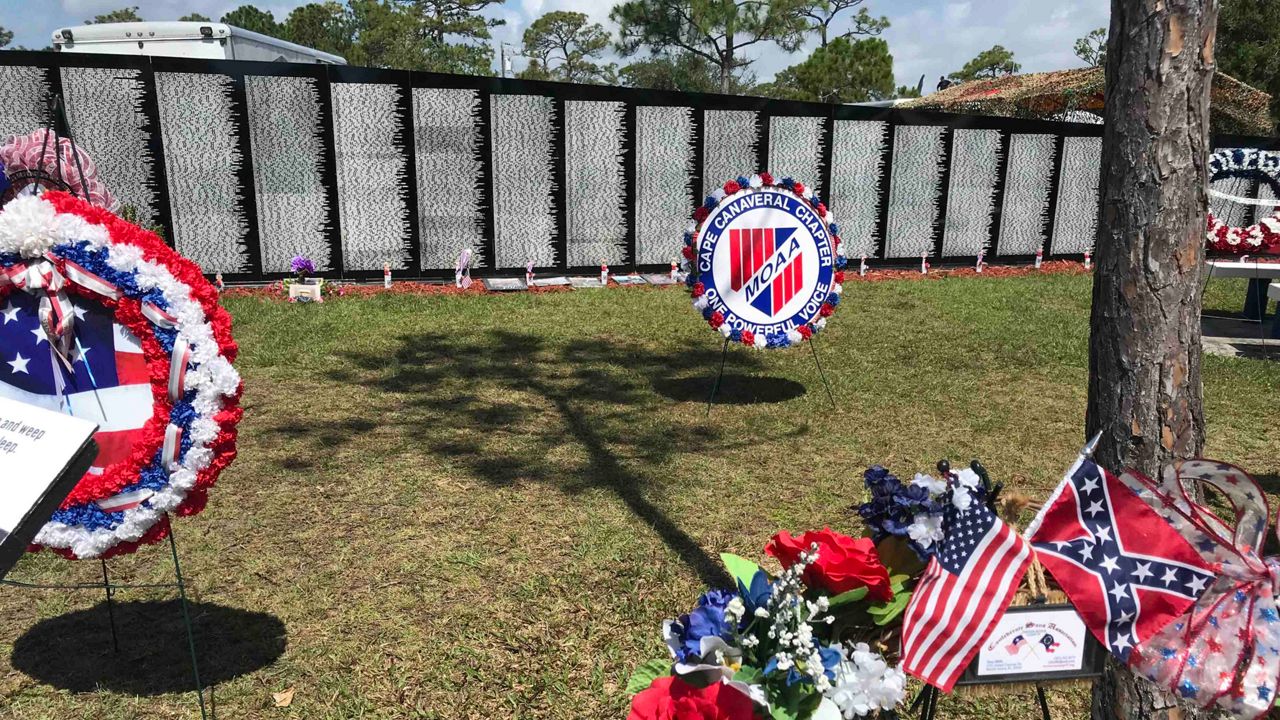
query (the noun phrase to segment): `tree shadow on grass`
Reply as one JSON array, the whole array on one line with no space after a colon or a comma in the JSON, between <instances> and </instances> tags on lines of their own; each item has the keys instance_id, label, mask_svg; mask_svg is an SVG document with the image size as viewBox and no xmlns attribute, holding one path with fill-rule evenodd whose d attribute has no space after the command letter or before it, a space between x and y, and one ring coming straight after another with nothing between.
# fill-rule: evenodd
<instances>
[{"instance_id":1,"label":"tree shadow on grass","mask_svg":"<svg viewBox=\"0 0 1280 720\"><path fill-rule=\"evenodd\" d=\"M128 694L146 696L194 691L189 649L178 600L158 602L116 602L114 608L120 651L114 652L107 603L55 617L37 623L14 643L11 665L40 682L71 692L93 692L103 689ZM208 603L189 604L202 683L207 688L272 665L285 651L287 639L284 623L272 615L236 609Z\"/></svg>"},{"instance_id":2,"label":"tree shadow on grass","mask_svg":"<svg viewBox=\"0 0 1280 720\"><path fill-rule=\"evenodd\" d=\"M724 375L715 389L714 403L729 405L750 405L782 402L800 397L806 393L806 386L793 380L778 377L752 376L736 373ZM716 376L712 374L707 376L671 377L658 378L653 383L654 390L659 394L670 399L682 402L698 402L706 404L715 385Z\"/></svg>"},{"instance_id":3,"label":"tree shadow on grass","mask_svg":"<svg viewBox=\"0 0 1280 720\"><path fill-rule=\"evenodd\" d=\"M552 484L569 493L608 489L711 587L730 587L732 582L720 563L648 496L653 479L642 468L657 467L679 453L716 451L745 444L747 440L723 436L714 426L662 412L669 406L652 392L655 384L674 375L696 371L702 376L721 361L719 349L659 353L636 342L584 339L551 344L537 334L491 330L482 334L417 334L401 338L399 347L389 353L347 354L348 365L332 370L330 380L362 384L398 398L386 406L399 414L406 437L468 469L473 476L497 487L531 481ZM759 359L742 355L732 363L740 372L759 369ZM566 454L586 461L562 459Z\"/></svg>"}]
</instances>

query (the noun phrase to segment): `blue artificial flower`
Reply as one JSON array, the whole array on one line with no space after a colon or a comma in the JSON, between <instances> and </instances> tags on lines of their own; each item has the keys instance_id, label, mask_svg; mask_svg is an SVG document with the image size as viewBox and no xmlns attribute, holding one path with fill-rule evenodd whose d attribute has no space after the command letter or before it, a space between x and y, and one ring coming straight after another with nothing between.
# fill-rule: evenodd
<instances>
[{"instance_id":1,"label":"blue artificial flower","mask_svg":"<svg viewBox=\"0 0 1280 720\"><path fill-rule=\"evenodd\" d=\"M736 181L741 188L745 189L750 187L750 180L743 176L737 176Z\"/></svg>"},{"instance_id":2,"label":"blue artificial flower","mask_svg":"<svg viewBox=\"0 0 1280 720\"><path fill-rule=\"evenodd\" d=\"M838 224L834 223L830 223L829 228L832 235L839 236L840 232Z\"/></svg>"},{"instance_id":3,"label":"blue artificial flower","mask_svg":"<svg viewBox=\"0 0 1280 720\"><path fill-rule=\"evenodd\" d=\"M835 264L838 269L842 269L846 267L848 262L846 258L842 255L837 255L835 262Z\"/></svg>"},{"instance_id":4,"label":"blue artificial flower","mask_svg":"<svg viewBox=\"0 0 1280 720\"><path fill-rule=\"evenodd\" d=\"M738 583L739 594L745 606L748 618L752 615L757 608L766 607L771 596L772 592L771 584L765 571L758 569L751 579L750 586L744 585L740 579Z\"/></svg>"},{"instance_id":5,"label":"blue artificial flower","mask_svg":"<svg viewBox=\"0 0 1280 720\"><path fill-rule=\"evenodd\" d=\"M735 328L730 331L730 340L737 342L741 342L742 338L742 330L739 328Z\"/></svg>"},{"instance_id":6,"label":"blue artificial flower","mask_svg":"<svg viewBox=\"0 0 1280 720\"><path fill-rule=\"evenodd\" d=\"M840 303L840 294L832 294L827 297L827 302L834 307Z\"/></svg>"},{"instance_id":7,"label":"blue artificial flower","mask_svg":"<svg viewBox=\"0 0 1280 720\"><path fill-rule=\"evenodd\" d=\"M694 237L693 234L689 232L685 232L683 236L684 238L684 242L686 246L692 246Z\"/></svg>"},{"instance_id":8,"label":"blue artificial flower","mask_svg":"<svg viewBox=\"0 0 1280 720\"><path fill-rule=\"evenodd\" d=\"M731 636L732 628L726 620L724 614L724 609L738 594L721 590L711 590L700 597L696 608L671 623L671 631L674 643L673 651L678 662L697 662L701 660L701 640L705 637L718 637L728 640Z\"/></svg>"},{"instance_id":9,"label":"blue artificial flower","mask_svg":"<svg viewBox=\"0 0 1280 720\"><path fill-rule=\"evenodd\" d=\"M844 658L843 654L839 648L824 645L819 647L818 651L823 663L825 674L829 680L834 680L836 669Z\"/></svg>"},{"instance_id":10,"label":"blue artificial flower","mask_svg":"<svg viewBox=\"0 0 1280 720\"><path fill-rule=\"evenodd\" d=\"M930 498L928 488L922 485L911 484L901 486L894 494L894 503L900 506L910 508L914 508L928 502Z\"/></svg>"},{"instance_id":11,"label":"blue artificial flower","mask_svg":"<svg viewBox=\"0 0 1280 720\"><path fill-rule=\"evenodd\" d=\"M702 312L704 319L710 320L714 312L710 306L704 308Z\"/></svg>"},{"instance_id":12,"label":"blue artificial flower","mask_svg":"<svg viewBox=\"0 0 1280 720\"><path fill-rule=\"evenodd\" d=\"M712 196L707 196L704 200L704 207L709 210L714 209L719 202Z\"/></svg>"},{"instance_id":13,"label":"blue artificial flower","mask_svg":"<svg viewBox=\"0 0 1280 720\"><path fill-rule=\"evenodd\" d=\"M793 178L789 177L784 177L779 184L785 188L789 190L794 190L795 182Z\"/></svg>"}]
</instances>

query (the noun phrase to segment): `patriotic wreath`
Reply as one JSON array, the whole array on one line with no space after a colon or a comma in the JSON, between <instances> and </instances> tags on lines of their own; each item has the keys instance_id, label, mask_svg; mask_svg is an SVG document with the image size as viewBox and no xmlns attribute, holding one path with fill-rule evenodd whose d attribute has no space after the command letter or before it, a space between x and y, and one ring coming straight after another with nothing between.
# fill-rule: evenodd
<instances>
[{"instance_id":1,"label":"patriotic wreath","mask_svg":"<svg viewBox=\"0 0 1280 720\"><path fill-rule=\"evenodd\" d=\"M834 313L840 301L846 260L840 252L839 230L830 212L813 190L789 177L776 181L770 173L764 172L750 177L742 176L729 181L706 197L704 203L693 211L692 219L683 236L682 267L687 273L685 282L689 288L694 307L710 325L730 341L757 348L782 348L801 343L825 328L827 319ZM705 238L708 220L714 217L717 209L728 205L749 194L763 190L780 191L793 198L821 225L821 231L813 234L821 244L829 246L832 263L830 281L825 291L813 294L814 301L801 312L793 312L789 319L799 319L792 328L753 329L732 314L715 307L708 290L714 288L714 278L705 277L705 268L700 270L699 253Z\"/></svg>"},{"instance_id":2,"label":"patriotic wreath","mask_svg":"<svg viewBox=\"0 0 1280 720\"><path fill-rule=\"evenodd\" d=\"M168 536L168 514L193 515L204 509L208 490L234 457L242 380L232 365L238 351L231 337L230 317L218 303L217 293L195 264L177 254L152 233L61 191L16 197L0 211L0 393L93 419L101 425L96 438L101 449L95 463L35 538L35 543L70 558L96 558L128 553Z\"/></svg>"},{"instance_id":3,"label":"patriotic wreath","mask_svg":"<svg viewBox=\"0 0 1280 720\"><path fill-rule=\"evenodd\" d=\"M1273 214L1252 225L1244 227L1228 226L1210 210L1207 216L1206 236L1208 245L1211 249L1234 253L1257 252L1280 253L1280 207ZM1209 180L1213 181L1233 177L1254 177L1261 175L1272 187L1276 195L1280 198L1280 154L1251 148L1221 149L1211 155L1209 161Z\"/></svg>"}]
</instances>

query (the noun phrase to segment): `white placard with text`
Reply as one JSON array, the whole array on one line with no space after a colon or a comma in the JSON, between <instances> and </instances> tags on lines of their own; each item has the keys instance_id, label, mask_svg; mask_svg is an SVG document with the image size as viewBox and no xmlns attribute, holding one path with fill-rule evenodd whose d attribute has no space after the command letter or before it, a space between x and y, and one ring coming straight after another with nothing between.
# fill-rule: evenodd
<instances>
[{"instance_id":1,"label":"white placard with text","mask_svg":"<svg viewBox=\"0 0 1280 720\"><path fill-rule=\"evenodd\" d=\"M1034 673L1047 673L1080 670L1084 667L1086 647L1088 643L1088 630L1079 615L1071 608L1057 608L1035 611L1009 611L997 624L991 635L979 650L976 672L979 678Z\"/></svg>"},{"instance_id":2,"label":"white placard with text","mask_svg":"<svg viewBox=\"0 0 1280 720\"><path fill-rule=\"evenodd\" d=\"M48 491L98 428L96 423L0 397L0 541L8 536Z\"/></svg>"}]
</instances>

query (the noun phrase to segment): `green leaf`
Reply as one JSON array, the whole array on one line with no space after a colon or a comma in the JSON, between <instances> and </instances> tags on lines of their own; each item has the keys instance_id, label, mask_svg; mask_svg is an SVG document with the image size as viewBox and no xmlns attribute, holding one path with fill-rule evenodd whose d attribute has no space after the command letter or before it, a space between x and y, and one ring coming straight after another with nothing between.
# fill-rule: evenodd
<instances>
[{"instance_id":1,"label":"green leaf","mask_svg":"<svg viewBox=\"0 0 1280 720\"><path fill-rule=\"evenodd\" d=\"M896 619L906 608L913 593L907 592L899 592L888 603L880 603L873 605L867 609L868 614L872 616L876 625L883 626Z\"/></svg>"},{"instance_id":2,"label":"green leaf","mask_svg":"<svg viewBox=\"0 0 1280 720\"><path fill-rule=\"evenodd\" d=\"M869 590L866 586L853 589L829 598L829 607L834 608L845 604L863 599L868 594Z\"/></svg>"},{"instance_id":3,"label":"green leaf","mask_svg":"<svg viewBox=\"0 0 1280 720\"><path fill-rule=\"evenodd\" d=\"M668 675L671 671L671 661L666 659L654 659L646 662L638 666L633 672L627 684L626 691L630 696L647 689L655 679Z\"/></svg>"},{"instance_id":4,"label":"green leaf","mask_svg":"<svg viewBox=\"0 0 1280 720\"><path fill-rule=\"evenodd\" d=\"M728 572L735 580L740 582L745 586L750 587L752 579L755 574L760 568L756 563L736 555L729 553L721 553L720 556Z\"/></svg>"},{"instance_id":5,"label":"green leaf","mask_svg":"<svg viewBox=\"0 0 1280 720\"><path fill-rule=\"evenodd\" d=\"M892 590L896 593L904 588L906 583L910 578L910 576L905 574L901 574L897 575L891 576L890 581Z\"/></svg>"},{"instance_id":6,"label":"green leaf","mask_svg":"<svg viewBox=\"0 0 1280 720\"><path fill-rule=\"evenodd\" d=\"M763 673L757 668L753 666L744 666L735 672L732 679L741 682L748 684L761 684L764 679Z\"/></svg>"}]
</instances>

